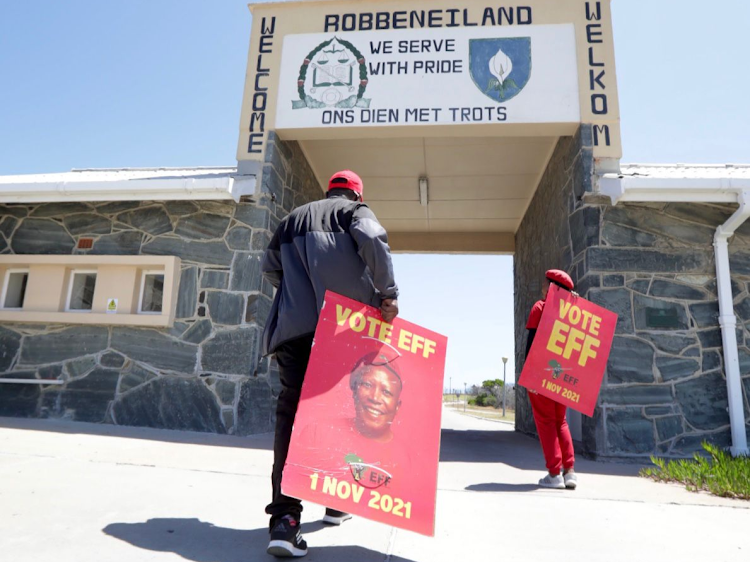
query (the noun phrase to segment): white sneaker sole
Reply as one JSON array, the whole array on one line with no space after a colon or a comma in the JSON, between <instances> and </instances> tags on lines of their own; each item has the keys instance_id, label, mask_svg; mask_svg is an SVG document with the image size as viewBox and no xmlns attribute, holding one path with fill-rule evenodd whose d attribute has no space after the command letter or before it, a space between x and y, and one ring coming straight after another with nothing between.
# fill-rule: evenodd
<instances>
[{"instance_id":1,"label":"white sneaker sole","mask_svg":"<svg viewBox=\"0 0 750 562\"><path fill-rule=\"evenodd\" d=\"M565 488L573 490L574 489L576 489L577 485L577 481L573 480L572 480L565 483Z\"/></svg>"},{"instance_id":2,"label":"white sneaker sole","mask_svg":"<svg viewBox=\"0 0 750 562\"><path fill-rule=\"evenodd\" d=\"M344 522L353 518L351 514L347 514L343 516L337 517L332 516L325 514L322 520L323 523L331 525L340 525Z\"/></svg>"},{"instance_id":3,"label":"white sneaker sole","mask_svg":"<svg viewBox=\"0 0 750 562\"><path fill-rule=\"evenodd\" d=\"M291 557L302 557L306 555L308 551L296 548L291 542L280 540L270 540L267 550L267 553L276 557L288 558Z\"/></svg>"}]
</instances>

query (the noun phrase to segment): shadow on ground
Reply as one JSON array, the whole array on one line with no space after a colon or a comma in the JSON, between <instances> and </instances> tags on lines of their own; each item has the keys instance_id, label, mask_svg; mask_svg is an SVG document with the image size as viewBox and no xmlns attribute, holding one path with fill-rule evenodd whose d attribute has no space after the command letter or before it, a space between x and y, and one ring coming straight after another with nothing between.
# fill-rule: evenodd
<instances>
[{"instance_id":1,"label":"shadow on ground","mask_svg":"<svg viewBox=\"0 0 750 562\"><path fill-rule=\"evenodd\" d=\"M269 535L267 528L244 530L219 527L195 518L156 518L140 523L113 523L102 529L105 534L128 543L138 548L159 552L172 552L187 560L198 562L243 562L263 560L277 560L266 553ZM323 562L332 561L381 562L386 559L386 554L358 546L311 546L305 560ZM302 532L307 535L330 529L318 522L302 524ZM398 558L403 562L414 562Z\"/></svg>"},{"instance_id":2,"label":"shadow on ground","mask_svg":"<svg viewBox=\"0 0 750 562\"><path fill-rule=\"evenodd\" d=\"M273 433L268 433L243 437L188 431L100 424L52 419L31 419L0 417L0 428L51 432L74 435L79 434L129 438L183 444L192 444L210 446L269 450L273 450Z\"/></svg>"},{"instance_id":3,"label":"shadow on ground","mask_svg":"<svg viewBox=\"0 0 750 562\"><path fill-rule=\"evenodd\" d=\"M441 436L440 462L495 463L503 463L524 470L544 471L544 462L540 444L536 438L514 431L453 430L443 428ZM630 463L598 462L580 458L577 454L576 467L578 472L618 476L636 476L643 465Z\"/></svg>"}]
</instances>

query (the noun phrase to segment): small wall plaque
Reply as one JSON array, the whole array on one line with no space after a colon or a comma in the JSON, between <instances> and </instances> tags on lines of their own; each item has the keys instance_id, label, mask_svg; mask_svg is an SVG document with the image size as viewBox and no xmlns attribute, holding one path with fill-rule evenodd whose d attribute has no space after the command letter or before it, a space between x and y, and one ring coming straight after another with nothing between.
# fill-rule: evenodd
<instances>
[{"instance_id":1,"label":"small wall plaque","mask_svg":"<svg viewBox=\"0 0 750 562\"><path fill-rule=\"evenodd\" d=\"M646 310L646 322L648 327L657 328L678 328L679 324L677 310L673 309L663 309L648 307Z\"/></svg>"}]
</instances>

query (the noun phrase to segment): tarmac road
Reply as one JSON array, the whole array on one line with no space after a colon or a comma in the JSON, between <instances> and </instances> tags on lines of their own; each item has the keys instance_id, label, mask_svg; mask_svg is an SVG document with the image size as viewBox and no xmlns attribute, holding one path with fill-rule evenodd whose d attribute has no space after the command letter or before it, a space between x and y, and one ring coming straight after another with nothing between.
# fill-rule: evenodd
<instances>
[{"instance_id":1,"label":"tarmac road","mask_svg":"<svg viewBox=\"0 0 750 562\"><path fill-rule=\"evenodd\" d=\"M271 435L244 438L54 421L0 418L0 562L107 562L176 561L217 562L266 561L267 521L263 508L270 497ZM435 539L356 518L335 529L320 525L323 508L311 505L304 511L303 531L311 549L305 560L322 562L533 561L750 561L750 503L690 493L678 486L657 484L635 476L639 466L578 461L580 485L577 491L539 489L535 484L544 471L540 447L534 439L515 433L508 424L477 419L444 409Z\"/></svg>"}]
</instances>

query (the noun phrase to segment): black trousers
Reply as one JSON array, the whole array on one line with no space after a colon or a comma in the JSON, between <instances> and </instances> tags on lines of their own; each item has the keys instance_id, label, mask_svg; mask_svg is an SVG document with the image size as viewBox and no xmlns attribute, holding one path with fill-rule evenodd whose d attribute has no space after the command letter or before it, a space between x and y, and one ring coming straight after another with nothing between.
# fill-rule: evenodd
<instances>
[{"instance_id":1,"label":"black trousers","mask_svg":"<svg viewBox=\"0 0 750 562\"><path fill-rule=\"evenodd\" d=\"M313 339L313 335L309 335L281 344L275 353L279 369L282 390L279 396L277 405L274 447L274 462L272 476L272 501L266 508L265 512L271 516L270 525L271 529L278 519L289 514L299 521L302 510L301 500L281 494L281 487L282 472L287 458L294 421L298 406L302 385L310 356Z\"/></svg>"}]
</instances>

